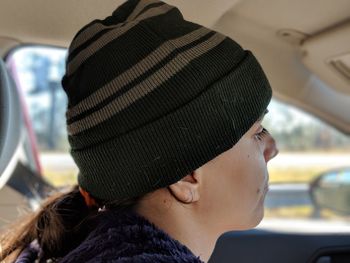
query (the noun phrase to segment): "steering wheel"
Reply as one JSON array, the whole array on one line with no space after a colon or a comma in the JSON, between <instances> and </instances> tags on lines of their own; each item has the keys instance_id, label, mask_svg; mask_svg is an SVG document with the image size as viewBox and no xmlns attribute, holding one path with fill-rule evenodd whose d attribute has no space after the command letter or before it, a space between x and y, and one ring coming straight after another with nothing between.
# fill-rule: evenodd
<instances>
[{"instance_id":1,"label":"steering wheel","mask_svg":"<svg viewBox=\"0 0 350 263\"><path fill-rule=\"evenodd\" d=\"M0 189L3 187L11 176L16 166L19 159L21 139L23 124L22 118L21 105L17 88L13 80L10 76L4 62L0 58Z\"/></svg>"}]
</instances>

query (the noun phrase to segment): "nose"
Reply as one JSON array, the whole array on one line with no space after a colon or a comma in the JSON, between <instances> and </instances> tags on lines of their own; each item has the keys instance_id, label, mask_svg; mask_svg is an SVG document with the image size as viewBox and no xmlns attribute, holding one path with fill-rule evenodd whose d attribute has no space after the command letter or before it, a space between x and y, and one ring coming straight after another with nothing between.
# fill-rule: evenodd
<instances>
[{"instance_id":1,"label":"nose","mask_svg":"<svg viewBox=\"0 0 350 263\"><path fill-rule=\"evenodd\" d=\"M264 152L264 156L266 163L277 155L279 151L277 147L275 139L269 134L267 138L266 139L266 147Z\"/></svg>"}]
</instances>

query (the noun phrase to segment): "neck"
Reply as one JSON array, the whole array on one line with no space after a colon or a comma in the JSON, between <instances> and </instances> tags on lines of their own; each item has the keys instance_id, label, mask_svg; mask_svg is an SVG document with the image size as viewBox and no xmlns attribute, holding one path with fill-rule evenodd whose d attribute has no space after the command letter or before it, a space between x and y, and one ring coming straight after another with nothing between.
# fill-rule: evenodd
<instances>
[{"instance_id":1,"label":"neck","mask_svg":"<svg viewBox=\"0 0 350 263\"><path fill-rule=\"evenodd\" d=\"M140 202L135 211L144 217L178 241L189 248L195 256L200 256L201 261L208 262L209 259L214 249L216 241L219 236L218 231L212 231L205 218L198 210L199 210L195 203L187 205L178 203L173 200L173 202L169 203L169 199L159 199L155 197ZM156 200L157 204L152 203ZM159 202L159 200L163 200L163 202Z\"/></svg>"}]
</instances>

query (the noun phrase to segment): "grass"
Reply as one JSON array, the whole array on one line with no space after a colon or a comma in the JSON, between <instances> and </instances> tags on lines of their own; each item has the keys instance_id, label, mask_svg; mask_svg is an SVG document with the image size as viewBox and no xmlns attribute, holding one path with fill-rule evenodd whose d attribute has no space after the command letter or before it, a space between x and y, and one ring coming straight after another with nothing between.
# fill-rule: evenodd
<instances>
[{"instance_id":1,"label":"grass","mask_svg":"<svg viewBox=\"0 0 350 263\"><path fill-rule=\"evenodd\" d=\"M291 207L285 207L269 209L265 209L265 217L268 218L308 218L312 217L313 212L313 208L310 206L293 206Z\"/></svg>"},{"instance_id":2,"label":"grass","mask_svg":"<svg viewBox=\"0 0 350 263\"><path fill-rule=\"evenodd\" d=\"M314 179L320 174L325 171L325 167L300 167L302 168L294 167L287 167L283 168L270 168L269 171L270 179L270 183L308 183L312 181Z\"/></svg>"},{"instance_id":3,"label":"grass","mask_svg":"<svg viewBox=\"0 0 350 263\"><path fill-rule=\"evenodd\" d=\"M57 187L58 187L77 184L77 175L78 171L75 169L59 171L59 172L44 168L43 171L44 177L52 184Z\"/></svg>"},{"instance_id":4,"label":"grass","mask_svg":"<svg viewBox=\"0 0 350 263\"><path fill-rule=\"evenodd\" d=\"M313 207L304 205L306 206L298 206L284 207L269 209L265 208L265 210L264 214L266 218L274 218L297 219L304 219L309 218L309 219L314 217L314 211ZM327 209L321 209L319 216L321 218L325 220L349 220L350 218L349 216L341 215L331 210Z\"/></svg>"}]
</instances>

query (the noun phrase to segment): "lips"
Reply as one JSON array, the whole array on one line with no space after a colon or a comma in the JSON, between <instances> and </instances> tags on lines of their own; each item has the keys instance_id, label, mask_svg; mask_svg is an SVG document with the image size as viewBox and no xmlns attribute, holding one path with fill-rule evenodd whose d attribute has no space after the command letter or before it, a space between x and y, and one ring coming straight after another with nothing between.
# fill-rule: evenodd
<instances>
[{"instance_id":1,"label":"lips","mask_svg":"<svg viewBox=\"0 0 350 263\"><path fill-rule=\"evenodd\" d=\"M264 193L267 193L269 189L269 185L267 184L264 189Z\"/></svg>"},{"instance_id":2,"label":"lips","mask_svg":"<svg viewBox=\"0 0 350 263\"><path fill-rule=\"evenodd\" d=\"M264 190L265 193L268 192L269 188L269 173L267 173L267 181L265 185Z\"/></svg>"}]
</instances>

